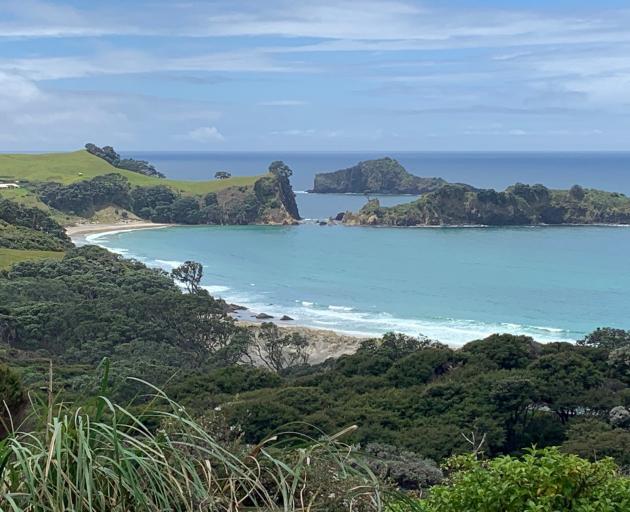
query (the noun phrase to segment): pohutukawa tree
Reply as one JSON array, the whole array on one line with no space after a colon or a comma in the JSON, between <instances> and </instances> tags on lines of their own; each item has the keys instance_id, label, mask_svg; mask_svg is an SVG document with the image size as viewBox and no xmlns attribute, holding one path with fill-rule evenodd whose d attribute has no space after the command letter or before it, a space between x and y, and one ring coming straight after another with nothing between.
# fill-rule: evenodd
<instances>
[{"instance_id":1,"label":"pohutukawa tree","mask_svg":"<svg viewBox=\"0 0 630 512\"><path fill-rule=\"evenodd\" d=\"M200 263L192 261L186 261L185 263L171 271L172 277L178 281L182 282L189 293L197 293L200 289L200 282L203 275L203 267Z\"/></svg>"}]
</instances>

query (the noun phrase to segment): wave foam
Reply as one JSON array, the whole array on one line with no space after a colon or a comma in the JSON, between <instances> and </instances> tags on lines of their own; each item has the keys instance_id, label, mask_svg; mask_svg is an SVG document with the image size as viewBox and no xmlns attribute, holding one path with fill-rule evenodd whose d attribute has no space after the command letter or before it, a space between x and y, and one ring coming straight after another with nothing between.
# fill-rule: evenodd
<instances>
[{"instance_id":1,"label":"wave foam","mask_svg":"<svg viewBox=\"0 0 630 512\"><path fill-rule=\"evenodd\" d=\"M184 262L179 261L175 260L168 260L154 259L155 263L162 268L167 270L174 269L182 265L183 265Z\"/></svg>"},{"instance_id":2,"label":"wave foam","mask_svg":"<svg viewBox=\"0 0 630 512\"><path fill-rule=\"evenodd\" d=\"M353 311L354 309L353 307L343 306L329 305L328 308L329 310L336 311Z\"/></svg>"},{"instance_id":3,"label":"wave foam","mask_svg":"<svg viewBox=\"0 0 630 512\"><path fill-rule=\"evenodd\" d=\"M230 287L218 285L205 285L201 287L206 290L211 294L216 294L228 291L230 290Z\"/></svg>"}]
</instances>

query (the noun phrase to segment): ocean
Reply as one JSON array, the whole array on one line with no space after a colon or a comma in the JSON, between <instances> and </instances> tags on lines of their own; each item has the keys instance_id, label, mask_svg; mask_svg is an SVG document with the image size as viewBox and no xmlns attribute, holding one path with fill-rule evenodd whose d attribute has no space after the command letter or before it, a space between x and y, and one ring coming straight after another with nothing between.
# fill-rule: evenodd
<instances>
[{"instance_id":1,"label":"ocean","mask_svg":"<svg viewBox=\"0 0 630 512\"><path fill-rule=\"evenodd\" d=\"M124 156L148 160L170 178L197 180L211 179L217 170L227 170L236 175L263 174L273 160L284 160L294 171L292 181L295 191L304 191L312 188L314 173L332 171L351 166L360 161L387 156L397 159L409 172L422 176L438 176L453 182L463 182L477 187L502 189L516 182L533 184L541 183L551 188L568 188L574 184L630 194L630 152L436 152L292 152L288 151L266 152L209 152L130 151L123 152Z\"/></svg>"},{"instance_id":2,"label":"ocean","mask_svg":"<svg viewBox=\"0 0 630 512\"><path fill-rule=\"evenodd\" d=\"M598 326L630 327L630 227L388 228L323 226L308 222L298 226L198 226L89 235L86 240L167 271L189 259L204 264L203 285L215 296L277 317L287 314L298 324L365 335L378 335L391 331L427 336L455 346L497 332L529 335L542 342L577 340ZM422 175L436 175L451 180L500 189L516 181L562 187L578 184L630 193L630 153L541 154L503 153L446 154L442 153L393 153L410 171ZM302 216L311 219L325 218L347 209L356 210L366 201L364 196L305 194L316 171L334 170L379 155L359 153L154 153L132 152L133 157L147 159L173 179L206 179L222 168L241 175L262 172L270 160L283 159L294 169L293 183ZM410 196L381 197L385 205L414 200Z\"/></svg>"}]
</instances>

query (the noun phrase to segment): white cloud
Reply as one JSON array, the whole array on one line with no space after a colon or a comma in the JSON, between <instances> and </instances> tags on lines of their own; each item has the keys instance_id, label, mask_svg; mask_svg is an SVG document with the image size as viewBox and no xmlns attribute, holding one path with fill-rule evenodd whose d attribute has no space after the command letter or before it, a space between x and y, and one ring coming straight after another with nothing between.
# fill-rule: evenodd
<instances>
[{"instance_id":1,"label":"white cloud","mask_svg":"<svg viewBox=\"0 0 630 512\"><path fill-rule=\"evenodd\" d=\"M225 140L225 138L216 127L212 126L200 127L190 131L186 134L186 138L196 142L204 143L211 142L221 142Z\"/></svg>"}]
</instances>

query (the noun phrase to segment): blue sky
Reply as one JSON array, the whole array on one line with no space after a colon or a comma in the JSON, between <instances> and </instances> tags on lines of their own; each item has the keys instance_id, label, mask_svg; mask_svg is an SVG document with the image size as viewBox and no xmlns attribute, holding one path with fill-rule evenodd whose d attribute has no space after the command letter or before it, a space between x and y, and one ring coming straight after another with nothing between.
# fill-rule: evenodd
<instances>
[{"instance_id":1,"label":"blue sky","mask_svg":"<svg viewBox=\"0 0 630 512\"><path fill-rule=\"evenodd\" d=\"M352 1L184 1L58 1L0 0L0 150L61 150L81 147L87 141L128 149L249 150L630 150L630 2L565 0L475 1L356 0Z\"/></svg>"}]
</instances>

